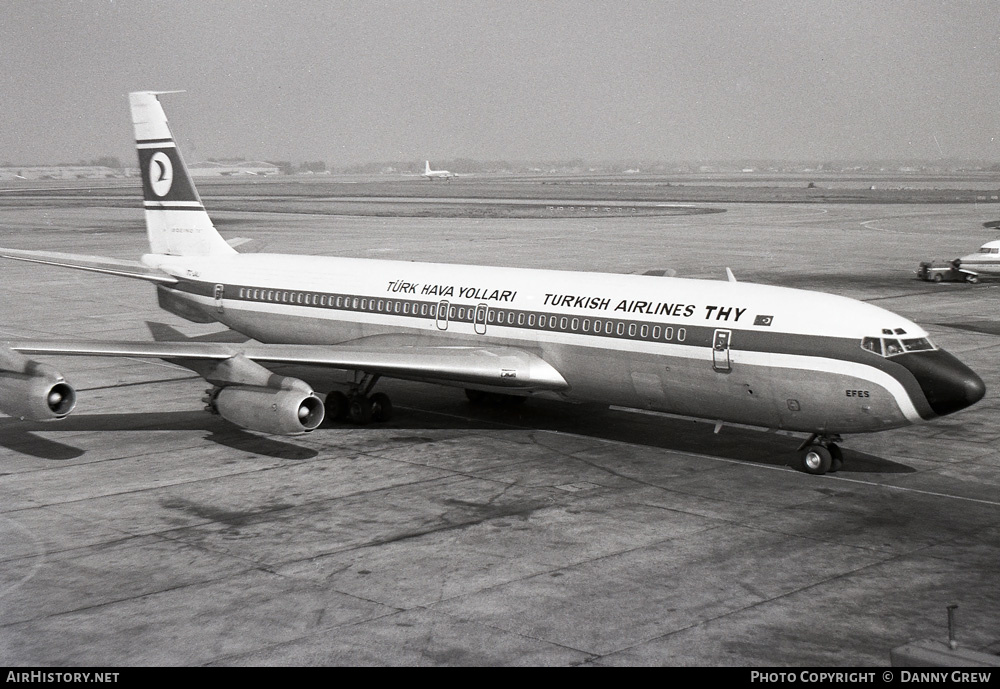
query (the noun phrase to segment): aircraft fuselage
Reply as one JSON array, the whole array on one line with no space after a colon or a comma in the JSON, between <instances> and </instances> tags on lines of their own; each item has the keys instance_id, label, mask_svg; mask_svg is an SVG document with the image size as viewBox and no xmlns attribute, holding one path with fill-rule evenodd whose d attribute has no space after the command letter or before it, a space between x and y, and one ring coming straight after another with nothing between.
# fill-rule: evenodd
<instances>
[{"instance_id":1,"label":"aircraft fuselage","mask_svg":"<svg viewBox=\"0 0 1000 689\"><path fill-rule=\"evenodd\" d=\"M368 338L365 343L512 346L537 353L560 372L568 385L556 394L567 401L595 401L735 423L828 434L878 431L919 422L950 411L949 405L968 406L950 398L971 395L968 369L926 341L927 333L913 322L878 307L834 295L748 283L309 256L243 254L219 259L146 255L144 263L182 278L175 287L158 287L207 316L261 342L330 345ZM890 353L890 347L920 341L919 351ZM928 376L948 380L946 394L939 383L928 397Z\"/></svg>"}]
</instances>

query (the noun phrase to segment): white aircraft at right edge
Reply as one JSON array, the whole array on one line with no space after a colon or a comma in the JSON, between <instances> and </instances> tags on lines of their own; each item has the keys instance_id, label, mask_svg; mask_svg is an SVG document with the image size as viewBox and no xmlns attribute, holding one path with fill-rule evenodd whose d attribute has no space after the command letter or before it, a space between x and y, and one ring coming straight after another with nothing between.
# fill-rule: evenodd
<instances>
[{"instance_id":1,"label":"white aircraft at right edge","mask_svg":"<svg viewBox=\"0 0 1000 689\"><path fill-rule=\"evenodd\" d=\"M386 394L372 391L383 376L463 387L469 397L516 401L532 396L575 402L595 402L808 434L800 449L801 469L817 475L841 468L840 434L879 431L923 422L967 408L985 396L983 380L955 357L932 343L921 326L875 305L819 292L727 281L298 255L239 253L219 235L204 207L173 138L156 92L130 93L150 251L138 262L33 250L0 249L0 257L116 275L152 283L162 309L193 322L217 322L252 340L238 343L156 337L155 342L73 340L8 342L0 351L0 411L20 418L59 419L73 410L77 394L60 373L26 354L163 358L190 368L212 385L208 409L239 426L262 433L293 434L315 430L326 417L364 423L388 419L393 405ZM350 372L346 379L333 380L332 372Z\"/></svg>"},{"instance_id":2,"label":"white aircraft at right edge","mask_svg":"<svg viewBox=\"0 0 1000 689\"><path fill-rule=\"evenodd\" d=\"M977 252L962 257L957 259L957 263L964 269L973 271L979 273L984 273L996 275L1000 273L1000 240L993 240L980 247Z\"/></svg>"},{"instance_id":3,"label":"white aircraft at right edge","mask_svg":"<svg viewBox=\"0 0 1000 689\"><path fill-rule=\"evenodd\" d=\"M448 179L459 176L446 170L432 170L429 161L425 161L425 170L422 176L427 177L431 182L435 179Z\"/></svg>"}]
</instances>

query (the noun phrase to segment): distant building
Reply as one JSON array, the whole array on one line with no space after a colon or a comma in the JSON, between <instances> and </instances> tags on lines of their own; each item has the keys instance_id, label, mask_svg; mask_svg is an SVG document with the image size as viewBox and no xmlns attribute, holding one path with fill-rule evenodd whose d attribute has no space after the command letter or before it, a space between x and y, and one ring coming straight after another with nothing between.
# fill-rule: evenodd
<instances>
[{"instance_id":1,"label":"distant building","mask_svg":"<svg viewBox=\"0 0 1000 689\"><path fill-rule=\"evenodd\" d=\"M247 175L254 176L263 176L280 174L280 168L276 165L262 161L249 161L225 162L207 161L194 164L188 167L191 177L229 176Z\"/></svg>"},{"instance_id":2,"label":"distant building","mask_svg":"<svg viewBox=\"0 0 1000 689\"><path fill-rule=\"evenodd\" d=\"M0 167L0 180L7 180L26 179L30 180L47 179L99 179L121 177L126 175L125 170L101 166L20 166L16 167Z\"/></svg>"}]
</instances>

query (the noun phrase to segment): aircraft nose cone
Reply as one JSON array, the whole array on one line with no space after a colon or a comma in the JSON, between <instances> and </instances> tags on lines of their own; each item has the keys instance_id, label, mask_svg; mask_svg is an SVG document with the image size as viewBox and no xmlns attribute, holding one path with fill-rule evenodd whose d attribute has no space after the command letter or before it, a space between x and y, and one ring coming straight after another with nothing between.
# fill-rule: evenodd
<instances>
[{"instance_id":1,"label":"aircraft nose cone","mask_svg":"<svg viewBox=\"0 0 1000 689\"><path fill-rule=\"evenodd\" d=\"M906 354L898 358L903 365L912 372L932 409L939 416L947 415L970 406L983 398L986 391L985 384L979 376L954 356L943 350Z\"/></svg>"}]
</instances>

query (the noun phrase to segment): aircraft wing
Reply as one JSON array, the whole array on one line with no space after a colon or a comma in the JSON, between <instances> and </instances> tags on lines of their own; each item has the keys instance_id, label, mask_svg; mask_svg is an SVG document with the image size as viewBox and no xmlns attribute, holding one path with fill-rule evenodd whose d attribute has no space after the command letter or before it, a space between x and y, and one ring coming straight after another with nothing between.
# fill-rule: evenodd
<instances>
[{"instance_id":1,"label":"aircraft wing","mask_svg":"<svg viewBox=\"0 0 1000 689\"><path fill-rule=\"evenodd\" d=\"M172 276L148 267L138 261L127 261L103 257L40 251L12 249L0 247L0 257L16 260L57 266L140 279L161 284L174 284L178 281Z\"/></svg>"},{"instance_id":2,"label":"aircraft wing","mask_svg":"<svg viewBox=\"0 0 1000 689\"><path fill-rule=\"evenodd\" d=\"M554 367L535 354L519 348L507 347L445 346L440 345L360 347L349 344L338 346L246 343L242 344L200 341L168 342L110 342L73 340L69 341L9 342L5 346L22 354L47 355L110 356L167 359L181 363L221 361L240 356L263 365L299 365L325 367L420 380L488 385L524 390L557 390L569 387L565 380Z\"/></svg>"}]
</instances>

